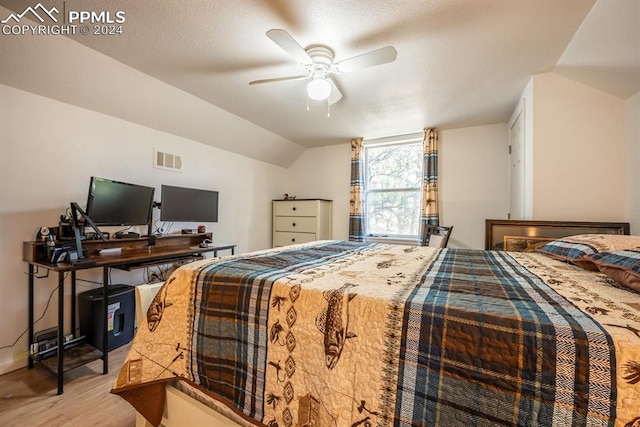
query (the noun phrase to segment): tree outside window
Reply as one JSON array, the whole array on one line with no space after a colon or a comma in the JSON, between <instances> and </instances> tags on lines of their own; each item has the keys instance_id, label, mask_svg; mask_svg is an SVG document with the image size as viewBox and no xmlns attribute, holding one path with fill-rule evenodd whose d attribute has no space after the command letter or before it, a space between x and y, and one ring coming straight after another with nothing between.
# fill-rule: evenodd
<instances>
[{"instance_id":1,"label":"tree outside window","mask_svg":"<svg viewBox=\"0 0 640 427\"><path fill-rule=\"evenodd\" d=\"M379 145L365 145L364 157L365 179L364 188L365 218L366 235L374 237L415 238L419 235L420 225L421 192L423 164L423 151L421 141L413 140L409 142Z\"/></svg>"}]
</instances>

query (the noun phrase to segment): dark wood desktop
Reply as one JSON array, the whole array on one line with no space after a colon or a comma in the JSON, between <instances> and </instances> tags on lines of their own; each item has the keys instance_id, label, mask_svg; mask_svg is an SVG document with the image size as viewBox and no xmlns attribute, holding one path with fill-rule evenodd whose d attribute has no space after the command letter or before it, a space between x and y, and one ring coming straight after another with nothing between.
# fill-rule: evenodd
<instances>
[{"instance_id":1,"label":"dark wood desktop","mask_svg":"<svg viewBox=\"0 0 640 427\"><path fill-rule=\"evenodd\" d=\"M36 360L57 376L58 394L62 394L64 372L102 357L103 363L103 374L108 373L108 351L101 351L86 343L81 343L76 346L73 340L64 342L64 298L65 276L70 275L71 293L71 333L76 334L76 271L94 268L103 268L103 295L108 296L109 268L128 270L166 264L202 259L205 253L212 253L216 257L221 250L230 250L234 255L236 245L230 244L199 246L206 240L211 241L212 233L188 234L161 236L155 238L155 245L149 245L148 238L120 239L107 241L97 240L86 240L82 242L84 255L88 262L74 264L66 262L52 263L47 257L47 248L45 242L23 242L23 260L28 263L29 306L28 321L29 328L28 335L29 351L34 343L34 278L46 277L49 271L58 272L58 341L57 356L39 360L37 356L32 354L28 363L30 369ZM106 320L103 335L103 349L108 349L108 331ZM108 304L105 299L103 318L107 319ZM43 275L41 269L47 271Z\"/></svg>"}]
</instances>

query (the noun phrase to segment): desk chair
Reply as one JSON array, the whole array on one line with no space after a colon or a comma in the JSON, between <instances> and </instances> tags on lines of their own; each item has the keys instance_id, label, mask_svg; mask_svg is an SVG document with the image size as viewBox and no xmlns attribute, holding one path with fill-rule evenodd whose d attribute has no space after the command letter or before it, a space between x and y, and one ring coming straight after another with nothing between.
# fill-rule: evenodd
<instances>
[{"instance_id":1,"label":"desk chair","mask_svg":"<svg viewBox=\"0 0 640 427\"><path fill-rule=\"evenodd\" d=\"M453 226L444 226L426 225L426 231L423 237L421 244L423 246L446 248L453 228Z\"/></svg>"}]
</instances>

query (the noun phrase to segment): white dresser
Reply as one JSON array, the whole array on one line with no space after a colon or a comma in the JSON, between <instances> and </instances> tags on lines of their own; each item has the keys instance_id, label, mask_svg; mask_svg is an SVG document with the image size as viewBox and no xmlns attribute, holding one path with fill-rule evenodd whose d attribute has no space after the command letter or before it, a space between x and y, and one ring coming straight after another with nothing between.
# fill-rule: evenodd
<instances>
[{"instance_id":1,"label":"white dresser","mask_svg":"<svg viewBox=\"0 0 640 427\"><path fill-rule=\"evenodd\" d=\"M298 200L274 200L272 209L273 213L273 247L276 247L319 240L327 240L332 238L332 201L319 199L300 199Z\"/></svg>"}]
</instances>

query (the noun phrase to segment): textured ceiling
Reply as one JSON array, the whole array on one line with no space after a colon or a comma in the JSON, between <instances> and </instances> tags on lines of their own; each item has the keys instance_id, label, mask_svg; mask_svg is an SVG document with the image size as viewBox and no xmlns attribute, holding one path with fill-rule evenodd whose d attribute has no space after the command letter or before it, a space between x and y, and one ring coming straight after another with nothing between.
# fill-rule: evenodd
<instances>
[{"instance_id":1,"label":"textured ceiling","mask_svg":"<svg viewBox=\"0 0 640 427\"><path fill-rule=\"evenodd\" d=\"M455 128L507 121L531 75L552 70L608 91L624 99L640 90L640 2L633 0L599 0L591 13L594 0L361 0L357 2L340 0L218 0L214 1L96 0L51 1L42 3L71 9L125 11L124 33L116 37L75 35L75 41L251 122L297 144L308 147L340 143L358 135L371 138L417 132L426 126ZM300 74L304 69L264 34L271 28L285 28L303 48L313 44L324 44L333 49L337 61L390 45L398 51L397 61L335 77L344 98L331 107L331 117L327 117L327 103L311 101L308 112L304 81L287 81L249 86L251 80ZM18 13L25 9L25 1L0 0L0 5ZM170 131L181 135L179 126Z\"/></svg>"},{"instance_id":2,"label":"textured ceiling","mask_svg":"<svg viewBox=\"0 0 640 427\"><path fill-rule=\"evenodd\" d=\"M618 0L614 1L598 0L574 36L552 71L582 82L625 99L640 91L640 0Z\"/></svg>"}]
</instances>

